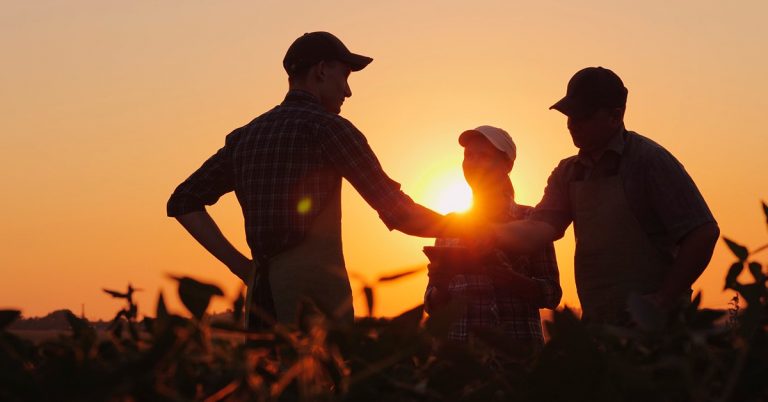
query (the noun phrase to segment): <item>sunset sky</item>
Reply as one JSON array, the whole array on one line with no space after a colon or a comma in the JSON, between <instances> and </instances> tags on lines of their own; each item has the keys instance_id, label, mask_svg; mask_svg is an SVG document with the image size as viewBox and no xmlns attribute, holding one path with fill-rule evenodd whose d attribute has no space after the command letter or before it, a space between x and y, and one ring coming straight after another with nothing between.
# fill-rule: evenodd
<instances>
[{"instance_id":1,"label":"sunset sky","mask_svg":"<svg viewBox=\"0 0 768 402\"><path fill-rule=\"evenodd\" d=\"M4 189L0 202L0 308L19 308L25 316L38 316L63 307L79 312L84 303L88 318L110 318L122 305L101 292L102 287L122 289L129 283L144 290L138 294L139 310L153 316L158 291L163 290L173 309L182 312L167 274L186 275L220 285L231 299L240 287L236 279L164 213L166 200L176 186L223 144L225 135L282 101L288 83L280 61L290 43L304 32L323 30L337 34L351 50L375 58L370 67L349 77L353 94L340 113L364 132L385 169L418 203L444 209L447 190L461 185L459 132L485 123L507 129L518 145L518 158L512 176L519 203L535 205L541 198L547 177L560 160L575 153L563 115L547 108L564 94L568 79L583 66L606 66L620 75L629 90L626 127L654 139L676 155L696 182L726 235L754 249L768 242L760 200L768 200L768 131L765 120L768 103L768 1L751 1L415 1L242 1L218 2L4 1L0 18L1 71L0 78L0 172ZM432 241L389 232L374 212L346 182L343 195L344 250L349 271L368 280L427 262L420 249ZM377 314L393 315L420 302L427 275L420 274L377 288ZM721 293L724 275L733 258L720 241L711 265L697 283L707 307L725 308L732 293ZM239 249L247 253L241 213L232 193L208 210ZM565 305L578 305L573 279L573 238L571 230L556 246ZM353 281L357 314L364 314L359 281ZM222 299L213 306L221 312L229 302Z\"/></svg>"}]
</instances>

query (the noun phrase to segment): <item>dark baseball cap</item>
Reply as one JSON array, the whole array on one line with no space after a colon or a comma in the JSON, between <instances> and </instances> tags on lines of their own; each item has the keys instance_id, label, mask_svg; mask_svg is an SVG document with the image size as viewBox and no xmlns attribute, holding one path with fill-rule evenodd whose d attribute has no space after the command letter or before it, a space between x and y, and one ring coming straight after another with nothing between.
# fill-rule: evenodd
<instances>
[{"instance_id":1,"label":"dark baseball cap","mask_svg":"<svg viewBox=\"0 0 768 402\"><path fill-rule=\"evenodd\" d=\"M308 68L321 61L340 61L348 64L353 71L357 71L361 70L374 60L370 57L364 56L350 52L340 39L328 32L313 32L306 33L293 42L287 51L283 61L283 65L287 73L291 75Z\"/></svg>"},{"instance_id":2,"label":"dark baseball cap","mask_svg":"<svg viewBox=\"0 0 768 402\"><path fill-rule=\"evenodd\" d=\"M601 67L587 67L577 72L569 81L566 96L549 108L557 110L570 117L582 117L591 115L602 107L625 107L628 91L619 77L611 70Z\"/></svg>"}]
</instances>

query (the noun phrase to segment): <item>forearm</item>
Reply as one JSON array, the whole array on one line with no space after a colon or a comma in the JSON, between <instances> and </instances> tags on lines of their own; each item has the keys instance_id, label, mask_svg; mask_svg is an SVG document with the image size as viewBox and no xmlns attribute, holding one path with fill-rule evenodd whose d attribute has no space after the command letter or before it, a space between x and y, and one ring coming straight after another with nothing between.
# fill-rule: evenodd
<instances>
[{"instance_id":1,"label":"forearm","mask_svg":"<svg viewBox=\"0 0 768 402\"><path fill-rule=\"evenodd\" d=\"M215 222L207 212L203 211L197 211L181 215L176 217L180 224L208 251L215 257L233 271L237 275L242 278L247 274L243 268L251 265L250 259L237 250L224 236Z\"/></svg>"},{"instance_id":2,"label":"forearm","mask_svg":"<svg viewBox=\"0 0 768 402\"><path fill-rule=\"evenodd\" d=\"M677 257L672 269L665 279L657 294L662 305L671 305L687 290L691 287L709 263L720 232L716 223L708 223L697 228L684 237L680 244Z\"/></svg>"},{"instance_id":3,"label":"forearm","mask_svg":"<svg viewBox=\"0 0 768 402\"><path fill-rule=\"evenodd\" d=\"M529 254L542 249L549 243L555 240L556 234L554 228L548 224L543 222L530 220L520 220L503 224L493 225L491 229L493 241L498 247L515 253L524 254Z\"/></svg>"},{"instance_id":4,"label":"forearm","mask_svg":"<svg viewBox=\"0 0 768 402\"><path fill-rule=\"evenodd\" d=\"M423 206L418 204L413 204L407 216L398 223L395 228L403 233L414 236L431 238L444 237L452 237L447 235L447 229L449 226L449 221L446 217Z\"/></svg>"}]
</instances>

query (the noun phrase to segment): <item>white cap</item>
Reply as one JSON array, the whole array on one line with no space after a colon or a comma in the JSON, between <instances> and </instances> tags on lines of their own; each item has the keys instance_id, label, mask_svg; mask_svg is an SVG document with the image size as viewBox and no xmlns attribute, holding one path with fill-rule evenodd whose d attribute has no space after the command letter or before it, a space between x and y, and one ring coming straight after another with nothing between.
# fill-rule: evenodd
<instances>
[{"instance_id":1,"label":"white cap","mask_svg":"<svg viewBox=\"0 0 768 402\"><path fill-rule=\"evenodd\" d=\"M464 131L459 137L459 144L465 147L468 140L471 136L481 135L487 139L493 146L505 154L513 163L516 158L516 146L511 137L507 132L499 128L486 125L473 129Z\"/></svg>"}]
</instances>

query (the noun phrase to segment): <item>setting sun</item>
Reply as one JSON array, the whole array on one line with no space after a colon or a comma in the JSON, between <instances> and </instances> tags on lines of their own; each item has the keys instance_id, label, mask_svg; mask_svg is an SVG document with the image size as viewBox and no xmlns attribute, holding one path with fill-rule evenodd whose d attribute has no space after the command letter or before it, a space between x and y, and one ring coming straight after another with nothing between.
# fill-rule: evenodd
<instances>
[{"instance_id":1,"label":"setting sun","mask_svg":"<svg viewBox=\"0 0 768 402\"><path fill-rule=\"evenodd\" d=\"M436 211L444 214L454 212L463 212L469 209L472 204L472 191L464 179L460 174L444 174L425 186L425 198L427 205Z\"/></svg>"}]
</instances>

